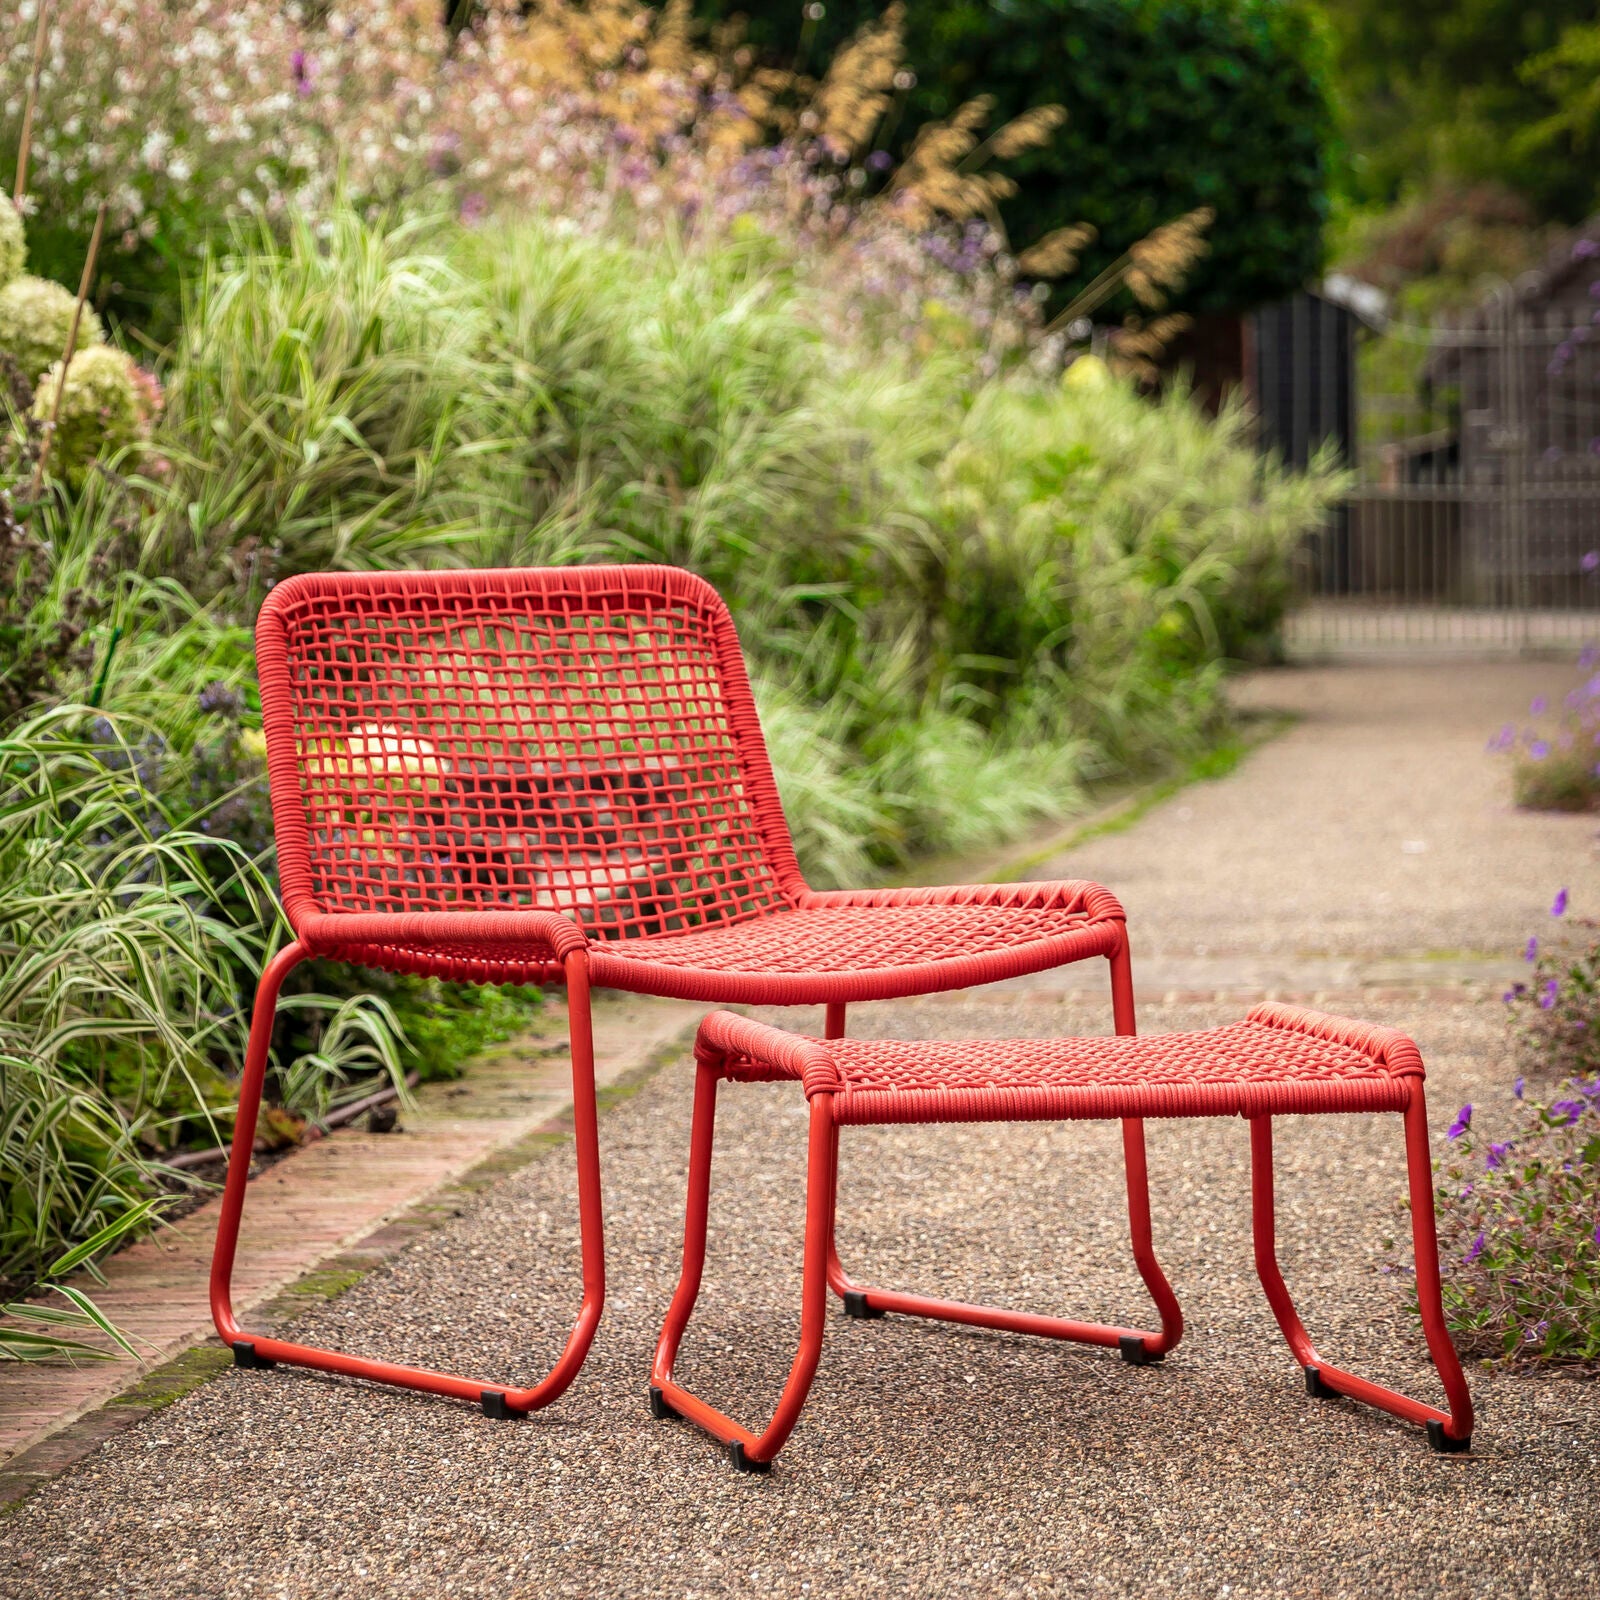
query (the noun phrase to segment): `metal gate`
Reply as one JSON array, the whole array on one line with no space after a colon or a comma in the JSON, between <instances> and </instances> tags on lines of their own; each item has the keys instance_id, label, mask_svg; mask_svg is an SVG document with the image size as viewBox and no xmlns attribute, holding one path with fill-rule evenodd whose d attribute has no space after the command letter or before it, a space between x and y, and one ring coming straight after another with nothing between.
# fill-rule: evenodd
<instances>
[{"instance_id":1,"label":"metal gate","mask_svg":"<svg viewBox=\"0 0 1600 1600\"><path fill-rule=\"evenodd\" d=\"M1426 325L1364 320L1351 306L1320 295L1305 295L1255 318L1256 391L1264 442L1302 465L1318 445L1330 440L1356 476L1353 492L1299 553L1299 602L1286 622L1286 647L1298 656L1421 648L1505 652L1571 649L1600 640L1600 263L1581 271L1586 255L1575 256L1578 271L1538 276L1495 293L1473 311Z\"/></svg>"}]
</instances>

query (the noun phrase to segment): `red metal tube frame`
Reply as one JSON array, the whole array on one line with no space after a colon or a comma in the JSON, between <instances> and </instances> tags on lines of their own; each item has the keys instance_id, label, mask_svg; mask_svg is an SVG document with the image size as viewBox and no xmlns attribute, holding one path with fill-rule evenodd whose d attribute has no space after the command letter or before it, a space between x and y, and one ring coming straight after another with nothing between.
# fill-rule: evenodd
<instances>
[{"instance_id":1,"label":"red metal tube frame","mask_svg":"<svg viewBox=\"0 0 1600 1600\"><path fill-rule=\"evenodd\" d=\"M278 953L265 969L257 991L210 1280L211 1309L217 1332L249 1365L284 1363L474 1402L495 1415L530 1412L551 1403L565 1391L583 1365L602 1314L605 1284L603 1227L592 1038L586 956L580 948L567 954L563 962L568 991L583 1290L578 1317L557 1364L541 1382L528 1388L510 1387L343 1353L246 1332L237 1321L232 1308L231 1282L277 1002L284 977L311 952L299 939Z\"/></svg>"},{"instance_id":2,"label":"red metal tube frame","mask_svg":"<svg viewBox=\"0 0 1600 1600\"><path fill-rule=\"evenodd\" d=\"M1421 1080L1413 1080L1411 1098L1403 1114L1419 1310L1429 1351L1444 1388L1449 1411L1429 1406L1325 1362L1316 1350L1296 1310L1276 1259L1273 1152L1271 1117L1251 1118L1252 1212L1255 1263L1265 1294L1283 1335L1307 1377L1308 1391L1319 1397L1345 1396L1427 1428L1436 1449L1464 1452L1471 1440L1474 1416L1470 1392L1445 1323L1441 1295L1433 1195L1433 1177L1424 1095Z\"/></svg>"}]
</instances>

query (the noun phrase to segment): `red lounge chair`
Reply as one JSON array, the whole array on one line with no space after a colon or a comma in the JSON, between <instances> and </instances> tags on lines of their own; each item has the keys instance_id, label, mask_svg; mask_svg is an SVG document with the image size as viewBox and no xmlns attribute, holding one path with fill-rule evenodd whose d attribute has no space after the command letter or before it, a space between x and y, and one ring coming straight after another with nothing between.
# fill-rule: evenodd
<instances>
[{"instance_id":1,"label":"red lounge chair","mask_svg":"<svg viewBox=\"0 0 1600 1600\"><path fill-rule=\"evenodd\" d=\"M650 1395L655 1415L686 1417L728 1446L735 1467L765 1472L797 1424L820 1357L832 1260L839 1128L847 1125L1119 1118L1136 1127L1144 1117L1244 1116L1251 1121L1255 1261L1267 1298L1314 1398L1350 1397L1426 1427L1433 1448L1450 1453L1469 1449L1473 1418L1470 1396L1442 1314L1422 1061L1414 1042L1395 1031L1277 1004L1263 1004L1239 1024L1188 1034L947 1043L825 1041L802 1037L725 1012L713 1012L699 1028L683 1271L657 1346ZM1396 1111L1404 1116L1418 1297L1427 1345L1446 1391L1448 1412L1425 1405L1326 1363L1307 1336L1276 1263L1271 1122L1273 1114ZM704 1263L715 1106L720 1080L800 1082L809 1103L810 1126L800 1345L775 1414L760 1435L752 1433L672 1380L673 1364L696 1301ZM1154 1357L1149 1335L872 1289L856 1314L878 1316L891 1311L1119 1347L1135 1361ZM1140 1192L1144 1183L1142 1143L1137 1166Z\"/></svg>"},{"instance_id":2,"label":"red lounge chair","mask_svg":"<svg viewBox=\"0 0 1600 1600\"><path fill-rule=\"evenodd\" d=\"M604 1267L589 998L592 985L720 1003L825 1004L828 1035L843 1034L846 1003L964 988L1095 956L1109 960L1115 1026L1131 1034L1135 1021L1123 911L1109 891L1077 881L848 892L813 892L797 866L732 624L717 593L687 571L645 566L296 576L274 588L258 620L258 659L283 904L296 938L267 965L258 991L212 1273L214 1323L241 1365L295 1364L477 1401L492 1415L528 1412L558 1397L580 1369L603 1309ZM584 1290L577 1322L555 1370L529 1389L488 1384L245 1333L232 1313L229 1287L277 996L286 972L308 956L476 983L567 983ZM1138 1359L1155 1358L1178 1340L1182 1318L1150 1247L1141 1123L1125 1123L1135 1256L1161 1312L1162 1333L1142 1335ZM865 1290L845 1277L830 1246L831 1281L854 1309Z\"/></svg>"}]
</instances>

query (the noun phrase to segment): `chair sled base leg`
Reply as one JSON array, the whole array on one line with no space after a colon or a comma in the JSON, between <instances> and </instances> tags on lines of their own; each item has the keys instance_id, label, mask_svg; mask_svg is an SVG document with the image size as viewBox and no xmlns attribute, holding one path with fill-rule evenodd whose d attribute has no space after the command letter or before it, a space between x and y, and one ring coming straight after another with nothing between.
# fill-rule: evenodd
<instances>
[{"instance_id":1,"label":"chair sled base leg","mask_svg":"<svg viewBox=\"0 0 1600 1600\"><path fill-rule=\"evenodd\" d=\"M765 1475L771 1473L771 1461L756 1461L747 1457L743 1440L735 1439L728 1446L729 1459L736 1470L743 1474Z\"/></svg>"},{"instance_id":2,"label":"chair sled base leg","mask_svg":"<svg viewBox=\"0 0 1600 1600\"><path fill-rule=\"evenodd\" d=\"M651 1385L649 1389L649 1404L651 1416L657 1420L682 1419L682 1414L668 1402L662 1389L656 1385Z\"/></svg>"},{"instance_id":3,"label":"chair sled base leg","mask_svg":"<svg viewBox=\"0 0 1600 1600\"><path fill-rule=\"evenodd\" d=\"M274 1370L279 1363L258 1354L255 1342L247 1340L234 1340L231 1345L235 1366L240 1369L253 1370Z\"/></svg>"},{"instance_id":4,"label":"chair sled base leg","mask_svg":"<svg viewBox=\"0 0 1600 1600\"><path fill-rule=\"evenodd\" d=\"M1448 1454L1469 1452L1471 1447L1471 1435L1458 1439L1452 1437L1446 1432L1444 1423L1434 1419L1429 1419L1426 1424L1427 1437L1430 1445L1435 1452Z\"/></svg>"},{"instance_id":5,"label":"chair sled base leg","mask_svg":"<svg viewBox=\"0 0 1600 1600\"><path fill-rule=\"evenodd\" d=\"M1148 1366L1160 1364L1164 1357L1165 1351L1151 1352L1147 1347L1144 1336L1125 1334L1119 1338L1117 1347L1122 1360L1129 1365L1138 1366Z\"/></svg>"},{"instance_id":6,"label":"chair sled base leg","mask_svg":"<svg viewBox=\"0 0 1600 1600\"><path fill-rule=\"evenodd\" d=\"M853 1319L872 1320L883 1318L886 1314L884 1309L870 1306L866 1291L854 1289L845 1290L842 1296L845 1315Z\"/></svg>"},{"instance_id":7,"label":"chair sled base leg","mask_svg":"<svg viewBox=\"0 0 1600 1600\"><path fill-rule=\"evenodd\" d=\"M1307 1395L1314 1399L1330 1400L1339 1398L1339 1392L1331 1387L1323 1380L1320 1368L1314 1365L1308 1365L1303 1368Z\"/></svg>"}]
</instances>

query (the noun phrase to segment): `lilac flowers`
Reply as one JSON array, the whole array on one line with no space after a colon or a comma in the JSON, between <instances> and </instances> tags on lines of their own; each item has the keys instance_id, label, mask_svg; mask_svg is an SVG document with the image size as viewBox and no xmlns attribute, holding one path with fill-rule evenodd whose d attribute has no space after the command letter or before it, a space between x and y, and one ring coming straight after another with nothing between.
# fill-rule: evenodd
<instances>
[{"instance_id":1,"label":"lilac flowers","mask_svg":"<svg viewBox=\"0 0 1600 1600\"><path fill-rule=\"evenodd\" d=\"M1567 909L1569 901L1569 893L1567 887L1562 887L1558 892L1552 905L1550 915L1557 918L1563 916Z\"/></svg>"},{"instance_id":2,"label":"lilac flowers","mask_svg":"<svg viewBox=\"0 0 1600 1600\"><path fill-rule=\"evenodd\" d=\"M1453 1141L1462 1137L1470 1127L1473 1114L1473 1107L1471 1103L1467 1103L1460 1108L1455 1119L1447 1130L1446 1138Z\"/></svg>"}]
</instances>

